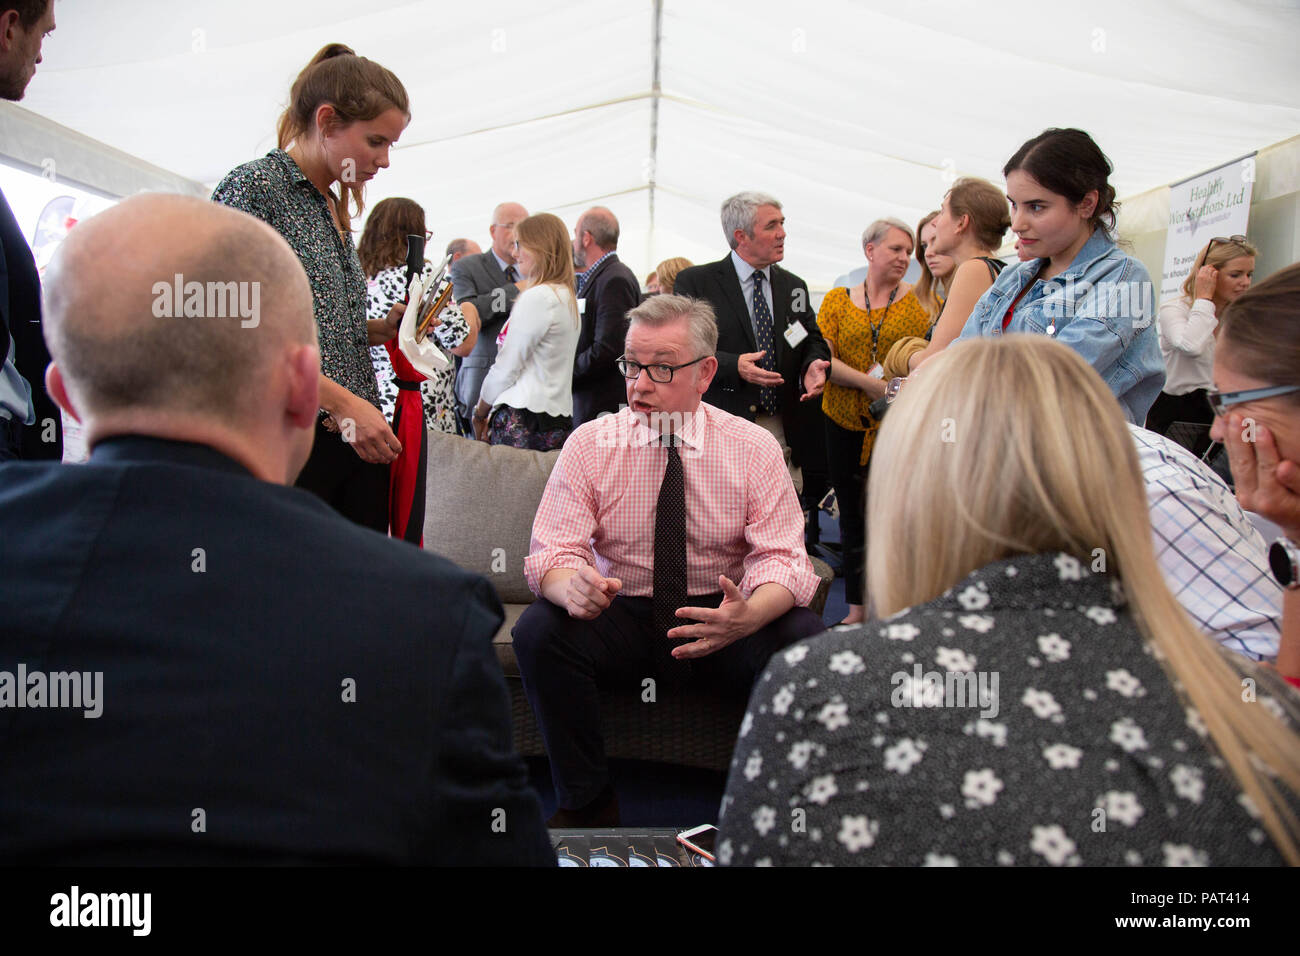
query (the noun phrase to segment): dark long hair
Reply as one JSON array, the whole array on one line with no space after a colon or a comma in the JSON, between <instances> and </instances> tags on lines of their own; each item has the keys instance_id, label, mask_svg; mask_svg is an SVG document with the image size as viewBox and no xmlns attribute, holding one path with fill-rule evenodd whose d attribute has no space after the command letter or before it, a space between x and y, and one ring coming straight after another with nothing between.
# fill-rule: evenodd
<instances>
[{"instance_id":1,"label":"dark long hair","mask_svg":"<svg viewBox=\"0 0 1300 956\"><path fill-rule=\"evenodd\" d=\"M425 212L419 204L409 198L388 198L379 202L370 213L357 248L359 258L366 276L371 278L384 269L404 264L406 260L408 235L425 235Z\"/></svg>"},{"instance_id":2,"label":"dark long hair","mask_svg":"<svg viewBox=\"0 0 1300 956\"><path fill-rule=\"evenodd\" d=\"M1115 190L1107 180L1114 167L1087 132L1072 128L1049 128L1020 147L1003 168L1004 177L1016 170L1022 170L1047 189L1064 197L1073 204L1079 204L1090 191L1097 190L1099 200L1089 224L1113 238L1119 206L1115 199Z\"/></svg>"}]
</instances>

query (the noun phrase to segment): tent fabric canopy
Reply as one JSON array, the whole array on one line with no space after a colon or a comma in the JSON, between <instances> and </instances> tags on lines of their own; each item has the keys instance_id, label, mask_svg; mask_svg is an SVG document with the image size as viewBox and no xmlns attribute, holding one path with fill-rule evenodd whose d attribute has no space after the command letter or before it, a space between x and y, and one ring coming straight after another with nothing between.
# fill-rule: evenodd
<instances>
[{"instance_id":1,"label":"tent fabric canopy","mask_svg":"<svg viewBox=\"0 0 1300 956\"><path fill-rule=\"evenodd\" d=\"M504 0L489 5L387 1L176 0L172 2L56 0L57 25L22 107L154 166L210 187L233 167L269 150L293 78L320 47L337 40L394 70L410 93L412 122L368 191L367 202L407 195L426 207L436 249L458 235L484 242L493 205L508 198L572 222L590 204L608 205L621 220L620 256L642 275L669 255L707 262L727 251L717 212L723 198L744 188L771 192L784 203L789 235L786 264L818 290L863 261L858 237L872 219L889 214L913 223L937 205L954 175L979 175L1001 184L1001 166L1021 142L1051 125L1088 129L1117 167L1112 182L1121 198L1175 181L1300 133L1300 9L1293 3L1097 0L1089 5L1017 0L974 6L960 0L902 4L865 1L573 0L551 5ZM54 159L66 144L49 132Z\"/></svg>"}]
</instances>

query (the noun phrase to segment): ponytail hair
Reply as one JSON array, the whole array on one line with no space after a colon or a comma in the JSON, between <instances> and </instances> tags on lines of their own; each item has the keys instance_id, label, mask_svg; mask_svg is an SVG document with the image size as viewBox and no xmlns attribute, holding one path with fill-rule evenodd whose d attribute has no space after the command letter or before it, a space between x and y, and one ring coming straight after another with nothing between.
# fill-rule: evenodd
<instances>
[{"instance_id":1,"label":"ponytail hair","mask_svg":"<svg viewBox=\"0 0 1300 956\"><path fill-rule=\"evenodd\" d=\"M277 126L278 148L286 149L312 130L316 111L323 103L333 106L336 116L334 128L344 128L358 121L372 120L393 107L410 117L409 100L403 84L392 72L371 60L356 55L350 47L340 43L331 43L322 48L296 78L290 90L289 104L280 117ZM351 219L364 209L364 182L341 183L345 194L337 209L346 228L350 228Z\"/></svg>"}]
</instances>

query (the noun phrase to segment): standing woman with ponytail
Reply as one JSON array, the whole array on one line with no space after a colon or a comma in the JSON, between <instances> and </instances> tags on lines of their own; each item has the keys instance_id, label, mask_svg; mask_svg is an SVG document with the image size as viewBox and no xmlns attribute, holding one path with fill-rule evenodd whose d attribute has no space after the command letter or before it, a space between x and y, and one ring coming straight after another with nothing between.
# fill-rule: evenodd
<instances>
[{"instance_id":1,"label":"standing woman with ponytail","mask_svg":"<svg viewBox=\"0 0 1300 956\"><path fill-rule=\"evenodd\" d=\"M312 287L321 358L320 415L312 453L296 484L315 493L349 519L384 533L388 532L388 465L402 449L383 415L368 348L392 339L403 309L396 305L383 320L366 320L367 284L352 237L352 220L362 212L364 184L389 164L389 150L410 122L409 101L403 85L391 72L340 44L330 44L319 51L291 86L289 105L278 123L278 147L261 158L235 168L216 188L212 200L243 210L267 222L283 236L300 259Z\"/></svg>"},{"instance_id":2,"label":"standing woman with ponytail","mask_svg":"<svg viewBox=\"0 0 1300 956\"><path fill-rule=\"evenodd\" d=\"M1147 269L1140 261L1120 250L1113 236L1117 211L1114 188L1107 181L1113 167L1092 138L1083 130L1051 128L1023 144L1004 167L1013 229L1023 261L1005 270L977 302L959 338L1017 333L1047 334L1076 351L1095 368L1120 402L1128 421L1141 425L1164 383L1165 373L1155 321L1154 292Z\"/></svg>"}]
</instances>

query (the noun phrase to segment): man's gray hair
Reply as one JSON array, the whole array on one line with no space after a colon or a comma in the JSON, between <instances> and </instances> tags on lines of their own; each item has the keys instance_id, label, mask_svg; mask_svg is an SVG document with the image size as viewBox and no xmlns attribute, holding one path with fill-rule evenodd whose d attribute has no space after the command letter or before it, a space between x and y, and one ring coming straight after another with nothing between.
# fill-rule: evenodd
<instances>
[{"instance_id":1,"label":"man's gray hair","mask_svg":"<svg viewBox=\"0 0 1300 956\"><path fill-rule=\"evenodd\" d=\"M629 325L639 324L654 328L660 328L683 319L688 325L692 357L713 356L716 352L718 340L718 328L714 311L708 302L682 295L660 294L649 297L645 302L628 313Z\"/></svg>"},{"instance_id":2,"label":"man's gray hair","mask_svg":"<svg viewBox=\"0 0 1300 956\"><path fill-rule=\"evenodd\" d=\"M467 238L456 238L451 241L446 248L445 255L451 256L467 254L469 250L471 241Z\"/></svg>"},{"instance_id":3,"label":"man's gray hair","mask_svg":"<svg viewBox=\"0 0 1300 956\"><path fill-rule=\"evenodd\" d=\"M593 207L581 215L577 231L579 235L584 231L590 233L594 244L603 250L617 250L620 231L617 219L611 211L602 207Z\"/></svg>"},{"instance_id":4,"label":"man's gray hair","mask_svg":"<svg viewBox=\"0 0 1300 956\"><path fill-rule=\"evenodd\" d=\"M867 227L862 236L863 250L869 244L877 244L882 241L890 230L896 228L904 232L915 246L915 236L911 227L899 219L891 217L885 217L874 221Z\"/></svg>"},{"instance_id":5,"label":"man's gray hair","mask_svg":"<svg viewBox=\"0 0 1300 956\"><path fill-rule=\"evenodd\" d=\"M770 195L755 191L746 191L735 195L724 201L721 207L721 221L729 246L734 250L737 245L735 230L741 230L752 240L757 211L760 206L769 205L782 209L781 203Z\"/></svg>"}]
</instances>

